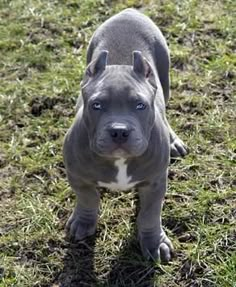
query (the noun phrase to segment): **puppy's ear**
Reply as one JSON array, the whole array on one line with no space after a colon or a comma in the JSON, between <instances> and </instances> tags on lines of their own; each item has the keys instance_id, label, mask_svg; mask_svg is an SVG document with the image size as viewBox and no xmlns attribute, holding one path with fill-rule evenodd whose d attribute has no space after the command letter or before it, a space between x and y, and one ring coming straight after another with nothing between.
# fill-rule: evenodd
<instances>
[{"instance_id":1,"label":"puppy's ear","mask_svg":"<svg viewBox=\"0 0 236 287\"><path fill-rule=\"evenodd\" d=\"M92 77L102 72L106 69L108 54L109 52L106 50L102 50L95 60L92 61L88 66L86 70L86 75L89 75L87 76Z\"/></svg>"},{"instance_id":2,"label":"puppy's ear","mask_svg":"<svg viewBox=\"0 0 236 287\"><path fill-rule=\"evenodd\" d=\"M133 71L137 74L146 79L147 79L154 88L158 88L157 87L153 70L149 62L143 56L141 52L142 51L133 51Z\"/></svg>"}]
</instances>

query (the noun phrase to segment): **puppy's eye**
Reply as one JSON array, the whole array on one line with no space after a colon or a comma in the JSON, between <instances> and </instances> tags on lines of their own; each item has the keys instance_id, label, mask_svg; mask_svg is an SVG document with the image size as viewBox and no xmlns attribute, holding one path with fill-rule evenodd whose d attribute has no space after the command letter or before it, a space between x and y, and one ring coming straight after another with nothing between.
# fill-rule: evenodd
<instances>
[{"instance_id":1,"label":"puppy's eye","mask_svg":"<svg viewBox=\"0 0 236 287\"><path fill-rule=\"evenodd\" d=\"M136 107L136 110L144 110L146 107L147 106L143 103L138 103Z\"/></svg>"},{"instance_id":2,"label":"puppy's eye","mask_svg":"<svg viewBox=\"0 0 236 287\"><path fill-rule=\"evenodd\" d=\"M101 110L102 108L102 107L101 103L97 102L93 103L92 106L93 110Z\"/></svg>"}]
</instances>

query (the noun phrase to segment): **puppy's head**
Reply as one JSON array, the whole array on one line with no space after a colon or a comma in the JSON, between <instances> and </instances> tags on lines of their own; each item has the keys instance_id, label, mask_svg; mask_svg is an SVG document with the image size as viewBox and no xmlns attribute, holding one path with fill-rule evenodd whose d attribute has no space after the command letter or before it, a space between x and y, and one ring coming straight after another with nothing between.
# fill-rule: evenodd
<instances>
[{"instance_id":1,"label":"puppy's head","mask_svg":"<svg viewBox=\"0 0 236 287\"><path fill-rule=\"evenodd\" d=\"M155 114L154 109L154 100L156 88L152 67L142 55L140 51L133 51L133 66L119 65L107 65L108 51L101 51L97 58L91 62L87 68L84 79L82 83L83 111L83 118L88 132L91 149L96 153L105 157L121 157L126 158L139 156L144 153L148 146L150 136L154 123Z\"/></svg>"}]
</instances>

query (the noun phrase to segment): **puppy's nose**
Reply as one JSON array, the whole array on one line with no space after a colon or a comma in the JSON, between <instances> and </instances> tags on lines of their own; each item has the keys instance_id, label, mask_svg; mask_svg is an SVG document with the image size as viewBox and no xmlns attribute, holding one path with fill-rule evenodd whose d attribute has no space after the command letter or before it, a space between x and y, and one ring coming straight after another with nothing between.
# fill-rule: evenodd
<instances>
[{"instance_id":1,"label":"puppy's nose","mask_svg":"<svg viewBox=\"0 0 236 287\"><path fill-rule=\"evenodd\" d=\"M128 139L130 133L130 129L125 125L121 124L116 124L118 125L112 125L109 130L110 135L113 141L114 142L118 144L122 144L126 142Z\"/></svg>"}]
</instances>

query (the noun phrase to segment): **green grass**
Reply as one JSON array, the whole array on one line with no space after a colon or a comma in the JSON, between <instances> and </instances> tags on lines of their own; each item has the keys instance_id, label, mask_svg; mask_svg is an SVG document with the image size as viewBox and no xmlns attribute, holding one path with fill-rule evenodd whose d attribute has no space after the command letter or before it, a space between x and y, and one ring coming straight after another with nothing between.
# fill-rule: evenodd
<instances>
[{"instance_id":1,"label":"green grass","mask_svg":"<svg viewBox=\"0 0 236 287\"><path fill-rule=\"evenodd\" d=\"M236 179L236 139L235 116L236 101L235 92L235 70L236 58L234 53L236 32L234 13L236 6L233 0L204 1L184 0L148 1L64 0L60 1L22 0L2 0L0 4L0 74L1 78L0 93L0 248L0 286L36 286L40 287L53 286L123 286L198 287L236 287ZM164 265L143 261L136 238L135 218L137 201L134 193L103 193L101 215L96 236L80 243L72 243L65 237L64 227L75 203L75 197L68 185L62 160L62 143L64 135L73 120L76 100L79 94L79 86L85 66L85 55L89 40L96 27L110 16L126 7L136 7L151 17L164 33L170 46L172 62L171 76L172 82L172 96L168 109L168 117L173 127L190 148L190 153L185 159L177 160L170 166L169 185L163 212L163 223L175 246L176 256L170 264Z\"/></svg>"}]
</instances>

